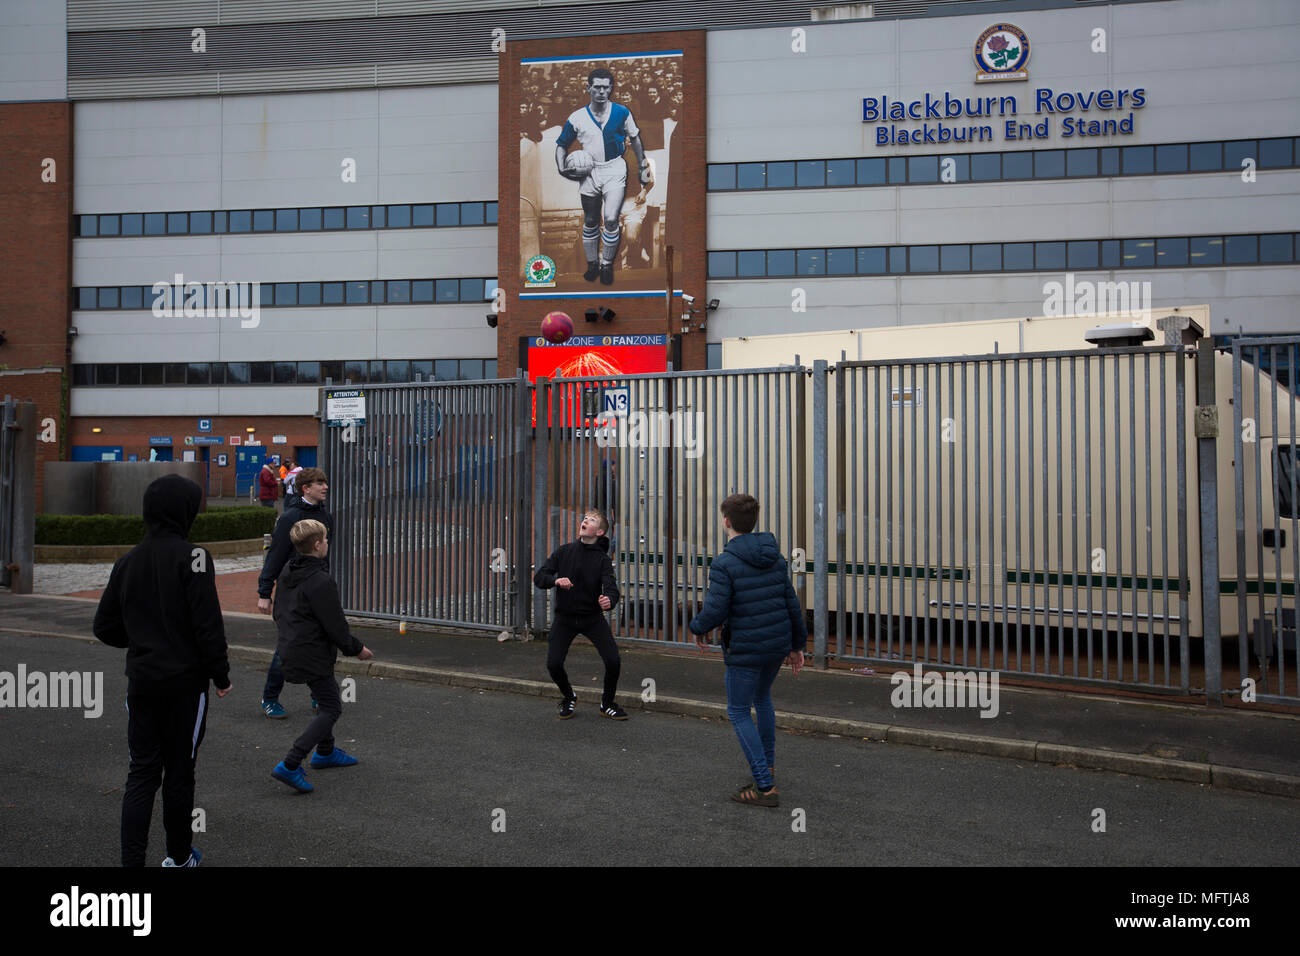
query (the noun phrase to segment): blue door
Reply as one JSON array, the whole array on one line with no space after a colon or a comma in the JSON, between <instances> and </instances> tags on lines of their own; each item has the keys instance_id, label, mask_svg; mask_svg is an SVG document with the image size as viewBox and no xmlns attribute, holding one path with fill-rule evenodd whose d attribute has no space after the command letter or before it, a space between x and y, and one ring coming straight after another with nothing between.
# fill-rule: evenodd
<instances>
[{"instance_id":1,"label":"blue door","mask_svg":"<svg viewBox=\"0 0 1300 956\"><path fill-rule=\"evenodd\" d=\"M317 467L317 446L311 446L307 447L299 446L295 446L294 460L303 468L312 467Z\"/></svg>"},{"instance_id":2,"label":"blue door","mask_svg":"<svg viewBox=\"0 0 1300 956\"><path fill-rule=\"evenodd\" d=\"M237 449L235 458L236 472L236 496L240 498L246 497L256 480L265 458L265 448L261 446L241 446Z\"/></svg>"}]
</instances>

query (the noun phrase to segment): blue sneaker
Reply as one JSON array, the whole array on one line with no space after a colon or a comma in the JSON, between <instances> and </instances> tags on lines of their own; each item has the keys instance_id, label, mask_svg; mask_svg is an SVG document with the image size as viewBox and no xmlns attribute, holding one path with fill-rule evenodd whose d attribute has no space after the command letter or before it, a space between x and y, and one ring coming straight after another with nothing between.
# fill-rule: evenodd
<instances>
[{"instance_id":1,"label":"blue sneaker","mask_svg":"<svg viewBox=\"0 0 1300 956\"><path fill-rule=\"evenodd\" d=\"M314 697L311 701L311 708L313 712L318 712L318 702Z\"/></svg>"},{"instance_id":2,"label":"blue sneaker","mask_svg":"<svg viewBox=\"0 0 1300 956\"><path fill-rule=\"evenodd\" d=\"M289 770L282 760L271 772L273 777L302 793L311 792L314 788L306 779L305 773L300 766L294 770Z\"/></svg>"},{"instance_id":3,"label":"blue sneaker","mask_svg":"<svg viewBox=\"0 0 1300 956\"><path fill-rule=\"evenodd\" d=\"M165 868L178 867L197 867L201 864L202 854L196 847L191 847L191 851L190 856L185 863L179 864L175 863L170 856L166 857L162 862L161 866Z\"/></svg>"},{"instance_id":4,"label":"blue sneaker","mask_svg":"<svg viewBox=\"0 0 1300 956\"><path fill-rule=\"evenodd\" d=\"M268 718L275 719L286 719L287 713L277 700L262 700L261 705L263 711Z\"/></svg>"},{"instance_id":5,"label":"blue sneaker","mask_svg":"<svg viewBox=\"0 0 1300 956\"><path fill-rule=\"evenodd\" d=\"M310 762L313 769L319 769L352 766L358 764L358 759L348 754L336 746L328 755L314 754Z\"/></svg>"}]
</instances>

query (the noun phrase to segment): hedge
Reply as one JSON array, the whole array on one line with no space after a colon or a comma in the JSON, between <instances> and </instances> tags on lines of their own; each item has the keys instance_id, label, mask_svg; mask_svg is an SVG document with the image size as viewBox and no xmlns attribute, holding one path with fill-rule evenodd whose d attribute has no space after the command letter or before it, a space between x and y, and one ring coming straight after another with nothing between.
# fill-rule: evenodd
<instances>
[{"instance_id":1,"label":"hedge","mask_svg":"<svg viewBox=\"0 0 1300 956\"><path fill-rule=\"evenodd\" d=\"M104 545L132 545L140 543L146 532L144 520L138 516L106 515L75 516L42 514L36 516L36 544L85 546ZM197 516L189 536L190 542L214 542L257 538L272 531L278 515L274 510L259 506L237 508L201 513Z\"/></svg>"}]
</instances>

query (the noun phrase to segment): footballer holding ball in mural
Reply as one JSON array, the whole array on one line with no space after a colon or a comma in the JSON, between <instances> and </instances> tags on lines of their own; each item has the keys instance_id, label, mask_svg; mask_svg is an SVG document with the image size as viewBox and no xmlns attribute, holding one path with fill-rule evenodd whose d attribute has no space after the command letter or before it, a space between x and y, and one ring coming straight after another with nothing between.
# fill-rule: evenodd
<instances>
[{"instance_id":1,"label":"footballer holding ball in mural","mask_svg":"<svg viewBox=\"0 0 1300 956\"><path fill-rule=\"evenodd\" d=\"M647 189L653 185L650 164L647 160L635 120L628 108L610 100L615 78L607 68L597 68L588 75L587 86L590 103L569 116L557 140L556 165L561 175L580 183L579 193L583 212L582 243L588 266L583 278L589 282L599 281L605 285L613 285L613 267L621 239L620 217L627 189L627 165L624 154L629 143L637 158L641 188L638 200L643 203ZM576 140L581 149L570 154L568 149Z\"/></svg>"}]
</instances>

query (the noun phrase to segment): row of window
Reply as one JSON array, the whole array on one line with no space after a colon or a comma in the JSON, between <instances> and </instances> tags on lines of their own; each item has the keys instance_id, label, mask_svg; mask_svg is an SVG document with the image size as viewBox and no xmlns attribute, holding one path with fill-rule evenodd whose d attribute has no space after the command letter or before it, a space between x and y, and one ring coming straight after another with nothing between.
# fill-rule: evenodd
<instances>
[{"instance_id":1,"label":"row of window","mask_svg":"<svg viewBox=\"0 0 1300 956\"><path fill-rule=\"evenodd\" d=\"M498 282L494 277L461 279L367 280L328 282L263 283L258 286L258 303L260 307L431 303L435 304L478 303L493 300ZM189 290L169 285L166 293L155 293L151 286L79 287L73 290L77 310L117 310L152 309L157 300L161 309L236 307L240 302L239 291L196 283Z\"/></svg>"},{"instance_id":2,"label":"row of window","mask_svg":"<svg viewBox=\"0 0 1300 956\"><path fill-rule=\"evenodd\" d=\"M825 276L1015 272L1203 266L1291 264L1296 261L1295 250L1300 247L1300 234L1282 233L1276 234L998 243L722 251L708 253L708 276L714 279Z\"/></svg>"},{"instance_id":3,"label":"row of window","mask_svg":"<svg viewBox=\"0 0 1300 956\"><path fill-rule=\"evenodd\" d=\"M493 379L497 376L497 359L438 359L430 360L306 361L73 364L72 369L72 386L259 385L377 384Z\"/></svg>"},{"instance_id":4,"label":"row of window","mask_svg":"<svg viewBox=\"0 0 1300 956\"><path fill-rule=\"evenodd\" d=\"M1238 140L1134 146L1117 146L979 153L954 155L939 154L866 158L715 164L708 166L708 190L713 191L814 188L1099 177L1212 172L1226 170L1241 172L1243 160L1251 159L1259 169L1295 167L1300 153L1300 138L1288 137L1258 140Z\"/></svg>"},{"instance_id":5,"label":"row of window","mask_svg":"<svg viewBox=\"0 0 1300 956\"><path fill-rule=\"evenodd\" d=\"M77 216L77 236L88 237L227 234L480 226L497 224L498 204L494 201L474 202L345 206L341 207L299 207L272 209L100 214Z\"/></svg>"}]
</instances>

